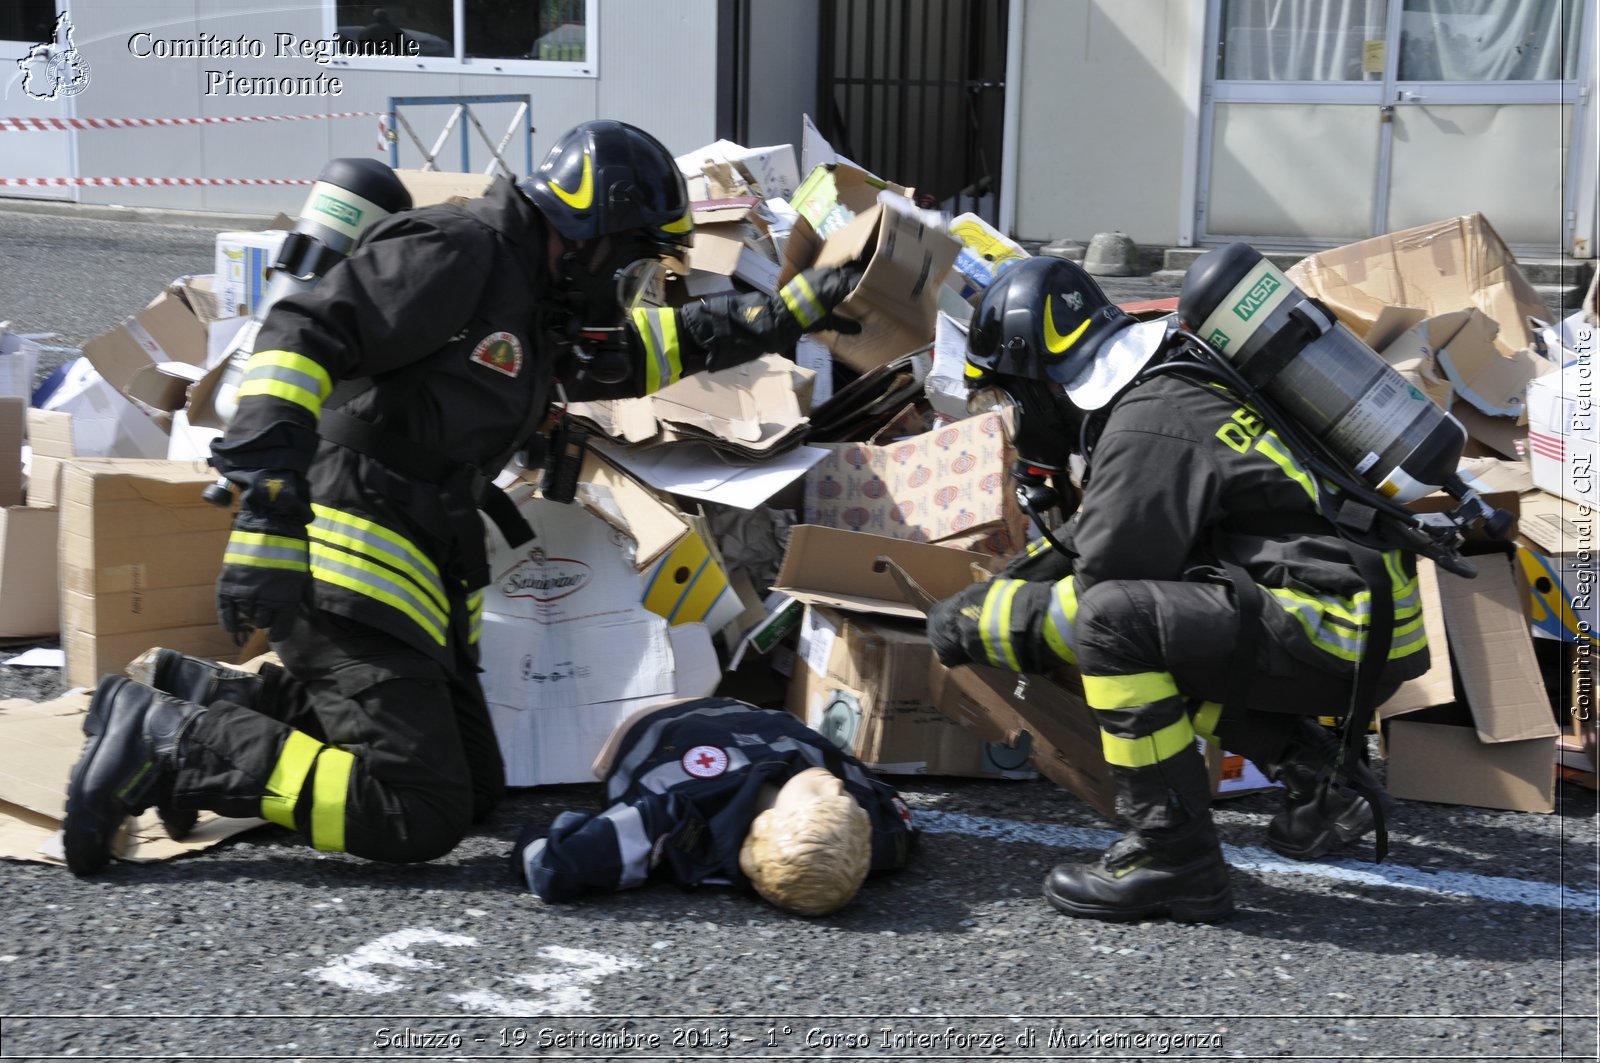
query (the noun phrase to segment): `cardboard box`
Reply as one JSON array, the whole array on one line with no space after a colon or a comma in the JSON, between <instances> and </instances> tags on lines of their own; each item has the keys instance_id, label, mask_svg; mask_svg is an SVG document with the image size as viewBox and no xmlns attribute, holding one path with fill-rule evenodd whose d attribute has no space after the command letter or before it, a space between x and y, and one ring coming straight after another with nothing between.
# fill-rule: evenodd
<instances>
[{"instance_id":1,"label":"cardboard box","mask_svg":"<svg viewBox=\"0 0 1600 1063\"><path fill-rule=\"evenodd\" d=\"M1082 697L1081 683L1030 676L1023 698L1016 697L1017 676L979 664L948 668L930 655L929 689L935 705L945 715L982 738L1028 758L1040 773L1085 801L1108 819L1116 820L1114 783L1104 757L1098 721Z\"/></svg>"},{"instance_id":2,"label":"cardboard box","mask_svg":"<svg viewBox=\"0 0 1600 1063\"><path fill-rule=\"evenodd\" d=\"M266 292L268 275L287 234L285 229L270 229L259 231L219 231L215 239L213 284L219 313L221 317L248 316L259 305Z\"/></svg>"},{"instance_id":3,"label":"cardboard box","mask_svg":"<svg viewBox=\"0 0 1600 1063\"><path fill-rule=\"evenodd\" d=\"M236 660L238 649L216 620L215 584L233 519L232 512L204 502L200 491L215 480L215 472L200 463L79 458L67 464L62 480L61 543L62 638L66 654L65 680L72 685L93 686L102 674L121 671L136 655L155 645L218 660Z\"/></svg>"},{"instance_id":4,"label":"cardboard box","mask_svg":"<svg viewBox=\"0 0 1600 1063\"><path fill-rule=\"evenodd\" d=\"M452 202L463 202L483 195L493 183L493 176L484 174L396 169L395 174L411 196L413 207Z\"/></svg>"},{"instance_id":5,"label":"cardboard box","mask_svg":"<svg viewBox=\"0 0 1600 1063\"><path fill-rule=\"evenodd\" d=\"M1035 773L1027 766L1029 749L991 742L947 716L936 704L929 683L930 661L936 660L920 623L873 618L808 604L800 627L798 657L788 690L787 706L791 713L874 770L889 774L922 774L993 778L1033 778Z\"/></svg>"},{"instance_id":6,"label":"cardboard box","mask_svg":"<svg viewBox=\"0 0 1600 1063\"><path fill-rule=\"evenodd\" d=\"M882 191L908 200L911 191L905 187L878 177L846 161L836 161L815 166L789 200L791 205L805 223L814 241L824 240L876 205Z\"/></svg>"},{"instance_id":7,"label":"cardboard box","mask_svg":"<svg viewBox=\"0 0 1600 1063\"><path fill-rule=\"evenodd\" d=\"M965 213L951 219L950 232L961 244L951 273L945 283L955 289L959 297L975 306L984 292L1002 270L1031 256L1022 246L1006 237L977 214Z\"/></svg>"},{"instance_id":8,"label":"cardboard box","mask_svg":"<svg viewBox=\"0 0 1600 1063\"><path fill-rule=\"evenodd\" d=\"M590 781L588 767L613 728L641 707L676 698L710 695L720 674L708 627L698 623L674 623L647 607L647 579L672 587L680 613L709 610L697 597L696 571L666 554L644 575L630 559L630 538L582 506L557 504L535 496L527 483L512 486L512 496L536 533L534 541L514 550L493 536L490 558L491 582L485 593L481 679L506 762L509 784L523 786ZM688 570L683 585L673 581L679 567Z\"/></svg>"},{"instance_id":9,"label":"cardboard box","mask_svg":"<svg viewBox=\"0 0 1600 1063\"><path fill-rule=\"evenodd\" d=\"M103 379L117 391L156 410L171 412L184 406L188 386L203 373L207 354L206 328L184 301L163 291L149 306L83 345L84 355Z\"/></svg>"},{"instance_id":10,"label":"cardboard box","mask_svg":"<svg viewBox=\"0 0 1600 1063\"><path fill-rule=\"evenodd\" d=\"M65 814L66 781L83 748L82 726L91 695L86 691L75 691L43 704L19 699L0 702L0 857L45 863L65 864L58 831ZM154 808L129 823L113 844L117 859L133 862L151 862L206 848L265 822L258 819L228 819L202 812L194 830L181 842L169 840Z\"/></svg>"},{"instance_id":11,"label":"cardboard box","mask_svg":"<svg viewBox=\"0 0 1600 1063\"><path fill-rule=\"evenodd\" d=\"M1479 574L1472 580L1438 572L1439 607L1461 700L1395 713L1392 704L1383 707L1388 791L1397 798L1536 812L1553 810L1556 738L1560 734L1534 656L1524 606L1527 592L1513 558L1488 553L1473 559Z\"/></svg>"},{"instance_id":12,"label":"cardboard box","mask_svg":"<svg viewBox=\"0 0 1600 1063\"><path fill-rule=\"evenodd\" d=\"M25 431L26 402L20 398L0 395L0 508L20 505L24 501L23 482L22 448Z\"/></svg>"},{"instance_id":13,"label":"cardboard box","mask_svg":"<svg viewBox=\"0 0 1600 1063\"><path fill-rule=\"evenodd\" d=\"M30 506L0 507L0 637L52 635L60 630L59 593L57 562L59 515L56 510Z\"/></svg>"},{"instance_id":14,"label":"cardboard box","mask_svg":"<svg viewBox=\"0 0 1600 1063\"><path fill-rule=\"evenodd\" d=\"M26 499L29 506L54 509L58 505L61 471L65 463L76 456L72 416L66 412L31 408L26 411L26 433L30 450L30 463Z\"/></svg>"},{"instance_id":15,"label":"cardboard box","mask_svg":"<svg viewBox=\"0 0 1600 1063\"><path fill-rule=\"evenodd\" d=\"M1582 360L1532 381L1527 388L1528 430L1528 458L1536 488L1571 501L1594 505L1600 498L1596 481L1596 462L1600 457L1600 425L1597 421L1597 369L1591 360Z\"/></svg>"},{"instance_id":16,"label":"cardboard box","mask_svg":"<svg viewBox=\"0 0 1600 1063\"><path fill-rule=\"evenodd\" d=\"M1226 751L1201 739L1198 743L1204 757L1210 779L1212 798L1228 798L1281 788L1281 784L1270 781L1257 766L1242 755Z\"/></svg>"},{"instance_id":17,"label":"cardboard box","mask_svg":"<svg viewBox=\"0 0 1600 1063\"><path fill-rule=\"evenodd\" d=\"M738 290L735 279L756 290L769 293L776 292L780 267L776 251L757 213L759 198L748 196L693 203L694 241L688 255L689 274L685 279L687 294L697 297Z\"/></svg>"},{"instance_id":18,"label":"cardboard box","mask_svg":"<svg viewBox=\"0 0 1600 1063\"><path fill-rule=\"evenodd\" d=\"M1012 455L1001 415L992 412L963 419L945 427L881 446L864 443L827 444L832 454L815 465L805 477L804 519L808 523L930 543L983 532L999 532L992 544L995 553L1010 553L1026 542L1026 520L1007 485Z\"/></svg>"},{"instance_id":19,"label":"cardboard box","mask_svg":"<svg viewBox=\"0 0 1600 1063\"><path fill-rule=\"evenodd\" d=\"M1518 267L1513 255L1482 214L1469 214L1411 228L1312 255L1288 269L1287 276L1307 294L1323 300L1345 324L1364 337L1387 306L1420 308L1427 317L1474 306L1500 326L1494 344L1507 356L1534 345L1535 332L1528 318L1549 321L1552 317L1545 302Z\"/></svg>"},{"instance_id":20,"label":"cardboard box","mask_svg":"<svg viewBox=\"0 0 1600 1063\"><path fill-rule=\"evenodd\" d=\"M878 202L828 234L821 244L802 215L787 241L780 286L806 268L844 265L867 257L867 265L858 285L836 310L860 323L860 331L853 334L824 331L815 333L845 366L862 373L933 345L940 290L962 245L938 224L932 213L920 210L905 197L885 191Z\"/></svg>"},{"instance_id":21,"label":"cardboard box","mask_svg":"<svg viewBox=\"0 0 1600 1063\"><path fill-rule=\"evenodd\" d=\"M752 194L765 198L791 199L799 185L799 170L793 146L787 144L749 148L726 140L718 140L699 149L679 156L674 160L689 182L694 198L714 198L726 192L737 194Z\"/></svg>"}]
</instances>

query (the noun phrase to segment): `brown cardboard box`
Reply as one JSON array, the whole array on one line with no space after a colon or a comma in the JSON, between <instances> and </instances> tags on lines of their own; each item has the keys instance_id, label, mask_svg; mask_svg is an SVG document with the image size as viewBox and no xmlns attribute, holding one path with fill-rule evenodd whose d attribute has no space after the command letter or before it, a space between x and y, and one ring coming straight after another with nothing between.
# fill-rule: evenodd
<instances>
[{"instance_id":1,"label":"brown cardboard box","mask_svg":"<svg viewBox=\"0 0 1600 1063\"><path fill-rule=\"evenodd\" d=\"M1017 676L976 664L949 669L930 654L929 690L937 709L987 741L1028 756L1037 771L1087 802L1108 819L1115 819L1114 784L1102 750L1100 731L1093 712L1084 701L1079 684L1067 681L1069 669L1062 672L1061 680L1031 676L1023 698L1016 698Z\"/></svg>"},{"instance_id":2,"label":"brown cardboard box","mask_svg":"<svg viewBox=\"0 0 1600 1063\"><path fill-rule=\"evenodd\" d=\"M29 506L54 509L58 505L61 473L65 462L75 456L72 415L67 412L30 409L26 413L27 435L31 451L31 463L26 501Z\"/></svg>"},{"instance_id":3,"label":"brown cardboard box","mask_svg":"<svg viewBox=\"0 0 1600 1063\"><path fill-rule=\"evenodd\" d=\"M493 183L493 177L485 174L397 169L395 174L411 196L413 207L467 200L482 196Z\"/></svg>"},{"instance_id":4,"label":"brown cardboard box","mask_svg":"<svg viewBox=\"0 0 1600 1063\"><path fill-rule=\"evenodd\" d=\"M997 532L989 544L995 554L1005 554L1021 548L1026 540L1026 520L1006 486L1011 454L1001 416L987 412L911 438L880 446L863 443L828 444L833 453L806 474L804 518L809 523L916 541L935 541L987 531Z\"/></svg>"},{"instance_id":5,"label":"brown cardboard box","mask_svg":"<svg viewBox=\"0 0 1600 1063\"><path fill-rule=\"evenodd\" d=\"M928 688L930 648L921 626L922 608L906 599L892 574L874 570L877 557L890 556L921 585L937 596L948 596L971 582L973 564L988 561L985 555L843 530L803 525L794 528L773 589L807 604L789 694L789 709L813 727L833 736L865 762L893 772L1014 777L1025 770L1026 753L985 746L981 737L943 717Z\"/></svg>"},{"instance_id":6,"label":"brown cardboard box","mask_svg":"<svg viewBox=\"0 0 1600 1063\"><path fill-rule=\"evenodd\" d=\"M187 304L175 295L163 292L148 307L84 344L83 354L114 389L159 411L169 412L184 407L188 386L201 376L207 353L206 328Z\"/></svg>"},{"instance_id":7,"label":"brown cardboard box","mask_svg":"<svg viewBox=\"0 0 1600 1063\"><path fill-rule=\"evenodd\" d=\"M936 660L920 624L910 621L870 618L809 604L801 624L798 655L788 690L787 706L794 715L875 770L886 773L1001 778L1032 778L1027 750L990 742L951 719L936 705L929 684L930 661Z\"/></svg>"},{"instance_id":8,"label":"brown cardboard box","mask_svg":"<svg viewBox=\"0 0 1600 1063\"><path fill-rule=\"evenodd\" d=\"M59 517L57 510L28 506L15 506L0 509L0 638L54 634L60 629L57 560Z\"/></svg>"},{"instance_id":9,"label":"brown cardboard box","mask_svg":"<svg viewBox=\"0 0 1600 1063\"><path fill-rule=\"evenodd\" d=\"M232 522L232 513L203 501L201 491L216 475L202 463L120 459L74 459L64 470L61 507L61 551L62 628L68 684L93 686L103 673L121 671L128 661L151 646L165 646L212 659L234 660L238 650L216 620L214 587Z\"/></svg>"},{"instance_id":10,"label":"brown cardboard box","mask_svg":"<svg viewBox=\"0 0 1600 1063\"><path fill-rule=\"evenodd\" d=\"M866 258L867 265L859 283L838 308L838 312L859 322L861 330L853 335L822 330L814 334L841 363L861 374L915 351L930 347L934 341L939 292L962 245L901 196L885 195L879 203L862 212L819 244L802 219L790 234L778 283L783 285L805 268L838 266Z\"/></svg>"},{"instance_id":11,"label":"brown cardboard box","mask_svg":"<svg viewBox=\"0 0 1600 1063\"><path fill-rule=\"evenodd\" d=\"M0 396L0 508L20 505L24 501L21 450L24 434L26 401L16 397Z\"/></svg>"},{"instance_id":12,"label":"brown cardboard box","mask_svg":"<svg viewBox=\"0 0 1600 1063\"><path fill-rule=\"evenodd\" d=\"M1507 356L1534 345L1534 333L1527 320L1531 316L1546 322L1553 319L1545 302L1518 267L1513 255L1482 214L1470 214L1426 224L1312 255L1288 269L1287 276L1307 294L1323 300L1357 335L1365 336L1387 306L1414 307L1431 316L1475 306L1500 326L1495 344Z\"/></svg>"},{"instance_id":13,"label":"brown cardboard box","mask_svg":"<svg viewBox=\"0 0 1600 1063\"><path fill-rule=\"evenodd\" d=\"M694 240L688 256L689 275L685 278L688 294L697 297L737 290L735 279L758 291L770 293L776 290L780 267L776 248L758 218L757 207L760 201L755 195L693 202Z\"/></svg>"},{"instance_id":14,"label":"brown cardboard box","mask_svg":"<svg viewBox=\"0 0 1600 1063\"><path fill-rule=\"evenodd\" d=\"M1472 558L1479 574L1472 580L1440 572L1437 579L1439 608L1446 638L1437 640L1430 627L1430 647L1436 659L1447 645L1461 699L1444 702L1442 689L1422 699L1428 707L1396 708L1396 700L1383 706L1388 790L1397 798L1537 812L1553 810L1557 726L1534 655L1525 609L1527 590L1514 559L1496 553ZM1436 681L1437 662L1427 678Z\"/></svg>"}]
</instances>

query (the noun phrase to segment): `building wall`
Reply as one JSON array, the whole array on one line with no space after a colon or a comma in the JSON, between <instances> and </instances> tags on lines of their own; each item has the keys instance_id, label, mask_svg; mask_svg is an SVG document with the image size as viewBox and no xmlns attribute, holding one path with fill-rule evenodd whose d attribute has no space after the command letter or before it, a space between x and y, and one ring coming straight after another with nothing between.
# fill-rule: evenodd
<instances>
[{"instance_id":1,"label":"building wall","mask_svg":"<svg viewBox=\"0 0 1600 1063\"><path fill-rule=\"evenodd\" d=\"M236 0L72 0L76 44L91 68L90 85L74 99L77 118L226 116L383 111L392 95L530 94L534 160L541 158L558 135L577 122L600 116L630 121L656 134L676 154L715 139L717 0L601 0L596 77L555 77L352 69L338 60L325 66L305 58L272 58L274 33L319 39L329 34L319 0L290 0L243 10ZM77 176L312 178L332 156L388 157L379 150L377 117L79 131ZM298 211L305 188L244 186L240 187L84 188L82 202L238 212ZM267 58L135 58L128 49L129 38L142 30L163 38L194 38L203 32L267 41ZM205 94L210 69L232 69L242 77L331 75L345 83L340 96L261 97ZM410 119L430 148L450 108L413 109ZM498 142L512 109L498 106L485 110L484 129ZM474 132L469 155L476 171L488 164L488 150ZM459 169L459 142L452 139L441 156L440 169ZM506 156L514 168L526 168L526 150L516 141ZM406 146L400 165L420 165L420 155Z\"/></svg>"},{"instance_id":2,"label":"building wall","mask_svg":"<svg viewBox=\"0 0 1600 1063\"><path fill-rule=\"evenodd\" d=\"M768 0L752 0L749 42L749 84L747 146L756 147L777 144L792 144L799 158L802 114L817 115L818 7L813 3L773 3Z\"/></svg>"},{"instance_id":3,"label":"building wall","mask_svg":"<svg viewBox=\"0 0 1600 1063\"><path fill-rule=\"evenodd\" d=\"M1021 84L1008 83L1007 92L1021 92L1015 235L1026 242L1071 238L1085 243L1096 233L1121 229L1140 244L1176 245L1182 212L1183 148L1191 34L1203 31L1203 3L1191 0L1013 0L1025 4Z\"/></svg>"}]
</instances>

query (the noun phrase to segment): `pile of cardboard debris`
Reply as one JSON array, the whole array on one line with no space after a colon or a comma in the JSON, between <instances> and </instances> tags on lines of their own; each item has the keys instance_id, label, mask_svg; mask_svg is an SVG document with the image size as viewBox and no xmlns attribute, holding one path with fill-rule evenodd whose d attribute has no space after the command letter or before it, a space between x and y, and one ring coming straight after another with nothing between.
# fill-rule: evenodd
<instances>
[{"instance_id":1,"label":"pile of cardboard debris","mask_svg":"<svg viewBox=\"0 0 1600 1063\"><path fill-rule=\"evenodd\" d=\"M647 398L573 406L571 413L594 434L575 505L540 498L533 475L509 468L501 479L537 536L514 550L492 532L483 678L514 786L589 781L588 764L615 724L646 703L717 692L786 707L881 771L1004 778L1050 777L1109 815L1112 795L1095 723L1072 676L1029 682L981 669L944 670L930 653L913 584L938 598L993 570L1030 535L1008 484L1010 426L995 412L968 416L960 373L965 319L996 273L1029 253L971 214L951 219L919 207L911 191L836 156L809 131L804 179L790 145L751 149L721 141L679 158L695 201L696 242L672 298L777 288L803 268L867 257L866 274L843 308L864 323L859 335L818 334L742 367L689 378ZM1523 516L1515 553L1487 544L1472 582L1423 566L1434 667L1382 709L1389 787L1399 797L1548 812L1559 759L1592 781L1592 756L1562 734L1568 708L1592 703L1588 652L1594 649L1592 471L1597 434L1589 392L1594 316L1555 322L1487 221L1472 215L1311 256L1289 273L1470 430L1469 475L1493 503ZM154 644L236 661L238 651L216 625L212 589L232 516L202 501L208 444L222 425L209 403L224 350L247 317L290 218L262 233L219 233L213 274L175 279L143 310L89 343L41 409L0 397L0 453L22 453L22 467L0 461L0 636L62 635L68 684L87 687ZM402 172L418 204L482 194L487 177ZM1218 792L1239 792L1265 783L1236 758L1212 751ZM27 358L26 342L7 335L0 360Z\"/></svg>"}]
</instances>

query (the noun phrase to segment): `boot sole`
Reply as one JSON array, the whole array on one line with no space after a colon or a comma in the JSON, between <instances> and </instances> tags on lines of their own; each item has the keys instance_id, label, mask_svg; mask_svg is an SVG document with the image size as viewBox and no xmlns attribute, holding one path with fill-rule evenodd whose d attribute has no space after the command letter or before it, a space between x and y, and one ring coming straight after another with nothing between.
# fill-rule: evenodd
<instances>
[{"instance_id":1,"label":"boot sole","mask_svg":"<svg viewBox=\"0 0 1600 1063\"><path fill-rule=\"evenodd\" d=\"M1059 912L1075 917L1117 922L1131 922L1157 917L1167 916L1178 922L1193 923L1211 923L1228 919L1235 911L1230 884L1214 894L1196 897L1183 897L1134 908L1100 906L1071 901L1055 894L1046 886L1043 892L1048 903Z\"/></svg>"}]
</instances>

